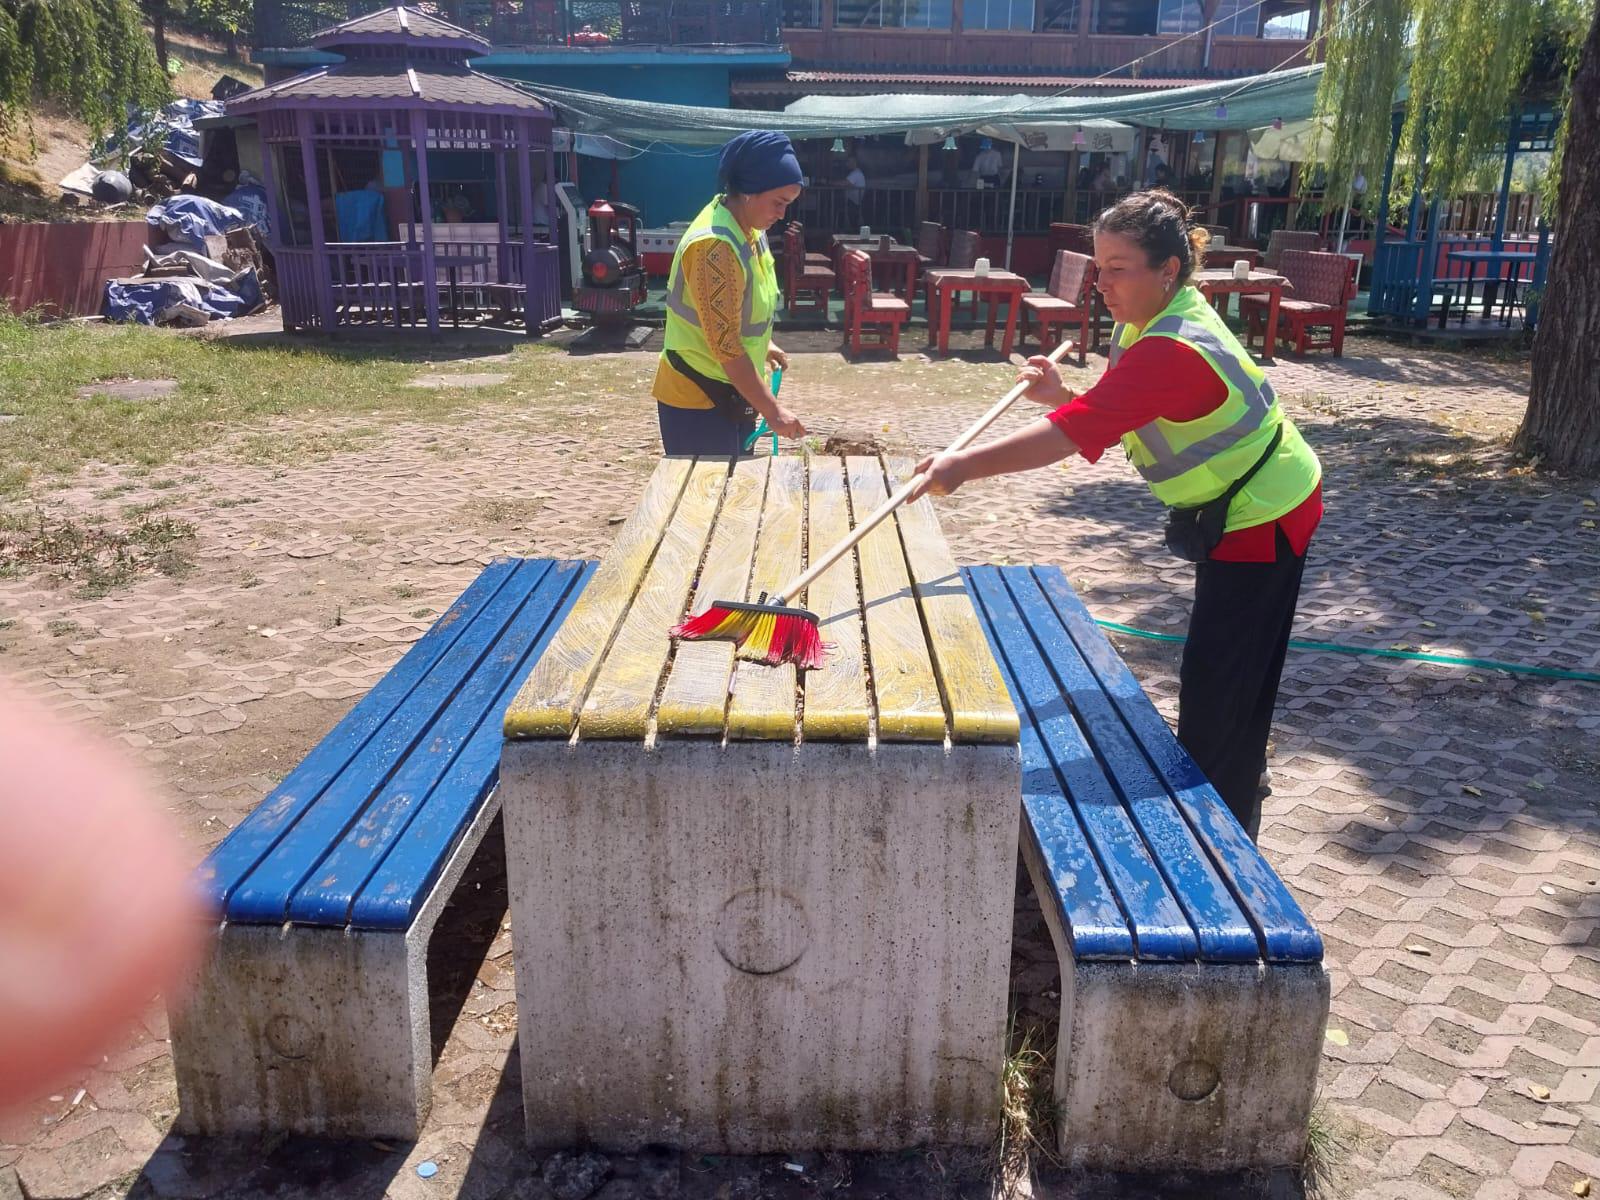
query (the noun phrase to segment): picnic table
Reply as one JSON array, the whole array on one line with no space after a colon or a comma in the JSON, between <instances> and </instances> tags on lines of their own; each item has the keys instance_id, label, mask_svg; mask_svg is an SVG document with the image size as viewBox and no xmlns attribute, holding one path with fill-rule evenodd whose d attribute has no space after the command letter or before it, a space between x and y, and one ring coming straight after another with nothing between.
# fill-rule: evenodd
<instances>
[{"instance_id":1,"label":"picnic table","mask_svg":"<svg viewBox=\"0 0 1600 1200\"><path fill-rule=\"evenodd\" d=\"M1026 278L1008 271L992 269L980 276L974 269L938 268L927 273L928 299L929 347L936 345L940 354L947 353L954 299L959 294L967 291L988 302L984 345L993 346L998 301L1006 300L1007 312L1001 353L1008 358L1013 346L1022 297L1030 291L1030 285Z\"/></svg>"},{"instance_id":2,"label":"picnic table","mask_svg":"<svg viewBox=\"0 0 1600 1200\"><path fill-rule=\"evenodd\" d=\"M1221 244L1210 244L1206 250L1205 261L1206 267L1212 269L1227 269L1233 262L1241 259L1247 261L1253 270L1259 266L1262 253L1259 249Z\"/></svg>"},{"instance_id":3,"label":"picnic table","mask_svg":"<svg viewBox=\"0 0 1600 1200\"><path fill-rule=\"evenodd\" d=\"M1017 715L927 499L903 508L803 597L832 649L818 671L737 662L728 642L674 642L666 632L688 612L781 586L883 500L910 466L869 457L664 459L585 591L507 712L501 773L526 1126L534 1150L586 1142L621 1149L659 1142L734 1153L988 1143L998 1118L1021 795Z\"/></svg>"},{"instance_id":4,"label":"picnic table","mask_svg":"<svg viewBox=\"0 0 1600 1200\"><path fill-rule=\"evenodd\" d=\"M1535 251L1467 249L1451 251L1448 256L1449 261L1465 263L1469 269L1463 290L1462 319L1463 323L1471 304L1471 296L1479 266L1485 266L1483 317L1489 317L1501 284L1508 281L1503 268L1536 263L1538 256ZM1447 307L1441 326L1449 320Z\"/></svg>"},{"instance_id":5,"label":"picnic table","mask_svg":"<svg viewBox=\"0 0 1600 1200\"><path fill-rule=\"evenodd\" d=\"M1269 301L1265 344L1260 356L1267 361L1272 360L1277 337L1280 304L1284 290L1290 290L1289 281L1283 275L1253 268L1244 279L1236 279L1231 269L1206 269L1195 272L1193 281L1205 297L1225 316L1228 305L1228 296L1235 294L1265 294Z\"/></svg>"},{"instance_id":6,"label":"picnic table","mask_svg":"<svg viewBox=\"0 0 1600 1200\"><path fill-rule=\"evenodd\" d=\"M920 254L915 247L902 244L886 236L872 236L864 238L859 235L834 235L832 242L833 258L836 271L843 275L842 260L844 253L850 250L858 250L869 255L875 274L881 265L891 270L898 267L903 277L902 286L890 288L910 305L915 301Z\"/></svg>"}]
</instances>

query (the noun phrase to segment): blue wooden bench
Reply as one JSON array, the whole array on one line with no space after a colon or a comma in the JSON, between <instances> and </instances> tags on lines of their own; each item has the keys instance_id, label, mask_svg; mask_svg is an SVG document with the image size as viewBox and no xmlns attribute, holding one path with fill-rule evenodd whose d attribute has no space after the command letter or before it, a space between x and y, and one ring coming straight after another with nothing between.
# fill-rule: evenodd
<instances>
[{"instance_id":1,"label":"blue wooden bench","mask_svg":"<svg viewBox=\"0 0 1600 1200\"><path fill-rule=\"evenodd\" d=\"M1320 935L1170 730L1057 568L981 567L962 572L1022 720L1023 855L1055 943L1063 979L1055 1080L1060 1150L1071 1165L1113 1170L1231 1170L1301 1161L1330 999Z\"/></svg>"},{"instance_id":2,"label":"blue wooden bench","mask_svg":"<svg viewBox=\"0 0 1600 1200\"><path fill-rule=\"evenodd\" d=\"M278 1130L321 1135L415 1137L429 1106L432 1063L426 970L427 945L440 912L496 813L503 711L577 598L594 567L592 563L504 559L493 562L411 649L205 861L198 873L205 896L220 920L214 945L171 1029L184 1131L210 1133Z\"/></svg>"}]
</instances>

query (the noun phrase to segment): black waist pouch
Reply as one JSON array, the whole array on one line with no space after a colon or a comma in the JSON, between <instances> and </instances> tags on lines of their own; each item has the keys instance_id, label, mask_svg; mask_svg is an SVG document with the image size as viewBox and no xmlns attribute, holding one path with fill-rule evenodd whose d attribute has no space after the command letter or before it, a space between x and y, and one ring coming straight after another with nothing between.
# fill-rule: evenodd
<instances>
[{"instance_id":1,"label":"black waist pouch","mask_svg":"<svg viewBox=\"0 0 1600 1200\"><path fill-rule=\"evenodd\" d=\"M1179 558L1192 562L1205 562L1223 537L1228 510L1232 500L1248 482L1271 458L1281 442L1282 428L1281 423L1260 458L1219 497L1202 505L1169 508L1164 540L1169 550Z\"/></svg>"},{"instance_id":2,"label":"black waist pouch","mask_svg":"<svg viewBox=\"0 0 1600 1200\"><path fill-rule=\"evenodd\" d=\"M719 413L734 424L755 426L755 411L730 382L713 379L694 369L676 351L666 350L666 358L673 368L690 380L705 394Z\"/></svg>"}]
</instances>

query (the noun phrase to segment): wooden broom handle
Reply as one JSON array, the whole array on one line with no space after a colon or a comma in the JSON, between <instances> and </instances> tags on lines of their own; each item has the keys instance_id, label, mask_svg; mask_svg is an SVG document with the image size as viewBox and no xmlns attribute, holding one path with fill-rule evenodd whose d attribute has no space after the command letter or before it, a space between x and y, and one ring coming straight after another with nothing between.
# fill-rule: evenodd
<instances>
[{"instance_id":1,"label":"wooden broom handle","mask_svg":"<svg viewBox=\"0 0 1600 1200\"><path fill-rule=\"evenodd\" d=\"M829 550L816 562L779 592L769 598L768 603L784 605L852 549L908 499L910 495L925 478L920 472L903 484L845 538ZM984 432L1025 393L1029 384L1019 382L942 452L952 453L965 448ZM1047 357L1052 364L1057 364L1075 345L1069 339L1060 343Z\"/></svg>"}]
</instances>

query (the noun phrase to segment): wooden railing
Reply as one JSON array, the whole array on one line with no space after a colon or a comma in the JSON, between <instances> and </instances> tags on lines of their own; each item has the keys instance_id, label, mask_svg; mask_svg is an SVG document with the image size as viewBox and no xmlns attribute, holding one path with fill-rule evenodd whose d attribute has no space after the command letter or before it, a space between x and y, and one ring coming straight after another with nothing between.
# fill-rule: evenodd
<instances>
[{"instance_id":1,"label":"wooden railing","mask_svg":"<svg viewBox=\"0 0 1600 1200\"><path fill-rule=\"evenodd\" d=\"M279 247L274 250L276 285L285 328L321 328L320 287L315 252L308 248Z\"/></svg>"},{"instance_id":2,"label":"wooden railing","mask_svg":"<svg viewBox=\"0 0 1600 1200\"><path fill-rule=\"evenodd\" d=\"M423 277L423 255L419 249L402 242L381 243L330 243L327 247L327 260L337 324L343 325L373 323L393 324L398 327L426 323L427 313Z\"/></svg>"},{"instance_id":3,"label":"wooden railing","mask_svg":"<svg viewBox=\"0 0 1600 1200\"><path fill-rule=\"evenodd\" d=\"M1497 193L1471 193L1454 199L1441 209L1441 232L1493 235L1499 198ZM1507 199L1505 235L1537 236L1541 208L1539 196L1529 193L1513 193Z\"/></svg>"},{"instance_id":4,"label":"wooden railing","mask_svg":"<svg viewBox=\"0 0 1600 1200\"><path fill-rule=\"evenodd\" d=\"M398 241L375 243L328 243L319 263L317 253L310 248L281 248L276 251L279 298L286 328L323 329L325 302L331 305L332 326L361 325L426 326L428 319L426 249L417 242ZM560 319L561 304L557 248L539 240L526 247L517 236L504 241L479 239L456 241L441 239L434 244L435 286L442 310L451 298L451 284L455 286L454 300L461 313L506 307L507 293L494 294L494 284L522 287L520 304L532 330Z\"/></svg>"},{"instance_id":5,"label":"wooden railing","mask_svg":"<svg viewBox=\"0 0 1600 1200\"><path fill-rule=\"evenodd\" d=\"M1010 189L928 189L926 214L919 214L915 188L868 188L858 211L847 203L843 187L815 186L805 191L792 214L812 233L853 232L862 225L909 240L922 219L954 229L969 229L988 234L1005 234L1010 203ZM1052 222L1062 220L1065 191L1018 188L1014 231L1019 234L1045 233Z\"/></svg>"},{"instance_id":6,"label":"wooden railing","mask_svg":"<svg viewBox=\"0 0 1600 1200\"><path fill-rule=\"evenodd\" d=\"M1069 31L1010 31L820 26L828 12L789 1L790 19L806 23L785 25L781 37L798 67L915 68L951 71L1004 69L1032 73L1058 75L1115 71L1143 55L1142 73L1152 77L1171 75L1237 76L1267 71L1310 43L1291 40L1236 38L1216 41L1209 65L1202 65L1203 39L1160 36L1083 35Z\"/></svg>"}]
</instances>

